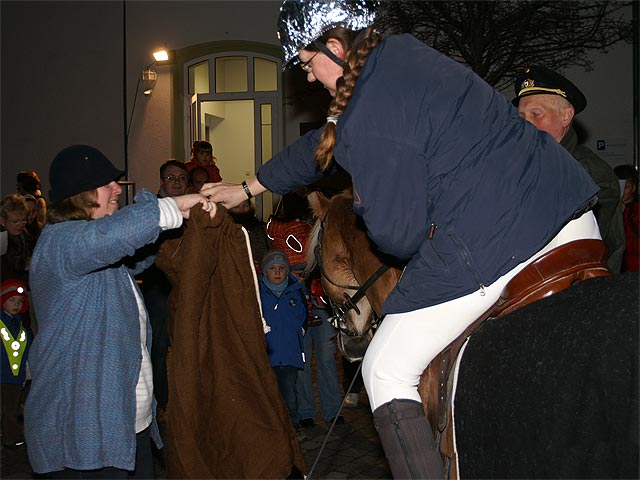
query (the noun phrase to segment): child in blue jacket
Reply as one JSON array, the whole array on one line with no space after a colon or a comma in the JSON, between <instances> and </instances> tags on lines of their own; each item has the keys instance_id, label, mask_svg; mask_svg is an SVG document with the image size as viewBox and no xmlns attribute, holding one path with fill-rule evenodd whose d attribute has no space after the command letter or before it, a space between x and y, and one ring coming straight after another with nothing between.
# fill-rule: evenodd
<instances>
[{"instance_id":1,"label":"child in blue jacket","mask_svg":"<svg viewBox=\"0 0 640 480\"><path fill-rule=\"evenodd\" d=\"M24 436L23 429L18 420L23 389L26 379L26 369L28 352L32 338L31 331L23 323L22 315L28 310L27 284L17 279L7 279L1 283L0 289L2 308L0 315L0 335L3 344L0 355L1 361L1 403L2 407L1 420L2 446L12 448L24 444Z\"/></svg>"},{"instance_id":2,"label":"child in blue jacket","mask_svg":"<svg viewBox=\"0 0 640 480\"><path fill-rule=\"evenodd\" d=\"M266 334L267 351L270 363L274 371L281 394L287 406L293 424L296 428L300 425L297 410L296 383L298 371L304 368L303 325L307 316L306 300L303 291L304 285L290 274L290 264L286 255L282 250L272 249L267 252L261 262L262 275L259 282L261 300L264 317L271 330Z\"/></svg>"}]
</instances>

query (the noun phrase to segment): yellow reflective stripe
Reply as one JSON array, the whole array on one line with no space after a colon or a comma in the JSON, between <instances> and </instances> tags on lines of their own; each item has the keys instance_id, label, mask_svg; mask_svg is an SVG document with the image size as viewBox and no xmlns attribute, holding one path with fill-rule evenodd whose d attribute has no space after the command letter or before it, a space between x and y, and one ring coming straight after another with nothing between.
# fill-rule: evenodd
<instances>
[{"instance_id":1,"label":"yellow reflective stripe","mask_svg":"<svg viewBox=\"0 0 640 480\"><path fill-rule=\"evenodd\" d=\"M0 334L8 359L13 376L18 376L20 371L21 363L26 347L26 341L27 337L23 326L21 326L18 336L18 339L15 339L8 328L1 319L0 322ZM18 343L18 348L13 348L14 343Z\"/></svg>"}]
</instances>

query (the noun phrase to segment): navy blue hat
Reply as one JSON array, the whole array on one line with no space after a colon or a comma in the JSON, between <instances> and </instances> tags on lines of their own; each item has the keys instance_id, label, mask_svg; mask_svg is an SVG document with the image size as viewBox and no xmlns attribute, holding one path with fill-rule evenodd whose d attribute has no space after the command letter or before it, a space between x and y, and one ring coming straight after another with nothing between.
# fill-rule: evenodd
<instances>
[{"instance_id":1,"label":"navy blue hat","mask_svg":"<svg viewBox=\"0 0 640 480\"><path fill-rule=\"evenodd\" d=\"M587 102L585 97L579 89L571 82L560 74L546 68L538 66L524 67L516 76L514 88L516 96L512 102L515 106L518 106L520 98L526 96L540 94L548 94L561 96L568 100L574 108L576 115L586 107Z\"/></svg>"},{"instance_id":2,"label":"navy blue hat","mask_svg":"<svg viewBox=\"0 0 640 480\"><path fill-rule=\"evenodd\" d=\"M107 158L103 153L93 147L85 145L74 145L61 150L54 159L50 167L49 178L51 187L50 198L51 202L57 202L85 191L96 189L120 178L124 175L124 171L118 170Z\"/></svg>"}]
</instances>

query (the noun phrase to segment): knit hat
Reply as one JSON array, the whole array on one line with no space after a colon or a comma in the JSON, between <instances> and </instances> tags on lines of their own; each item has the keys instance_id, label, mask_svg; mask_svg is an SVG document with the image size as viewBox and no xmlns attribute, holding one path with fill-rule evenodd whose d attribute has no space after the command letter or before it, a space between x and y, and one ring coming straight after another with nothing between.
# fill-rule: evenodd
<instances>
[{"instance_id":1,"label":"knit hat","mask_svg":"<svg viewBox=\"0 0 640 480\"><path fill-rule=\"evenodd\" d=\"M95 189L117 180L124 175L123 171L117 169L103 153L93 147L85 145L74 145L66 148L58 153L51 164L49 177L51 186L50 197L51 202L57 202L86 191Z\"/></svg>"},{"instance_id":2,"label":"knit hat","mask_svg":"<svg viewBox=\"0 0 640 480\"><path fill-rule=\"evenodd\" d=\"M287 271L287 276L292 268L291 267L288 259L286 254L282 250L276 249L272 249L267 252L264 256L260 264L262 272L265 273L270 266L277 264L284 265Z\"/></svg>"},{"instance_id":3,"label":"knit hat","mask_svg":"<svg viewBox=\"0 0 640 480\"><path fill-rule=\"evenodd\" d=\"M17 279L7 279L0 284L0 301L2 306L9 299L14 296L20 296L24 298L24 302L22 307L19 313L25 313L28 309L29 306L27 296L27 284Z\"/></svg>"}]
</instances>

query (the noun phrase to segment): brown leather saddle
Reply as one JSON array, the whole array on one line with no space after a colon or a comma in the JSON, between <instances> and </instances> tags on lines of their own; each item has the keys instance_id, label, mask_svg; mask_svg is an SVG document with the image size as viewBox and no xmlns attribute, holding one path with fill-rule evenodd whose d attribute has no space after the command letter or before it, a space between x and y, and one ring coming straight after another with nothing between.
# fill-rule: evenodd
<instances>
[{"instance_id":1,"label":"brown leather saddle","mask_svg":"<svg viewBox=\"0 0 640 480\"><path fill-rule=\"evenodd\" d=\"M435 439L442 456L447 478L458 479L457 464L453 438L453 428L451 403L452 379L452 368L463 344L476 328L487 319L500 317L540 299L561 291L576 283L591 278L611 275L606 264L606 245L604 241L588 239L571 242L558 247L548 252L527 266L520 272L505 286L498 301L466 329L461 335L438 354L424 371L420 379L419 390L427 416L434 432Z\"/></svg>"}]
</instances>

